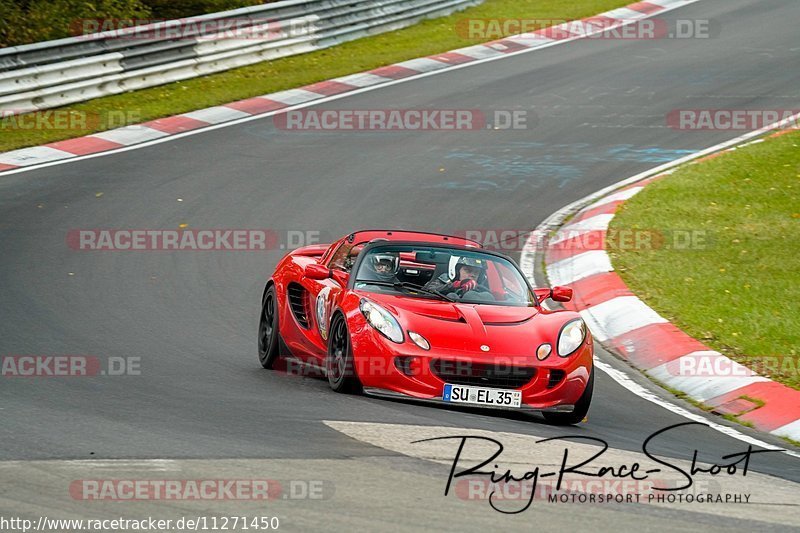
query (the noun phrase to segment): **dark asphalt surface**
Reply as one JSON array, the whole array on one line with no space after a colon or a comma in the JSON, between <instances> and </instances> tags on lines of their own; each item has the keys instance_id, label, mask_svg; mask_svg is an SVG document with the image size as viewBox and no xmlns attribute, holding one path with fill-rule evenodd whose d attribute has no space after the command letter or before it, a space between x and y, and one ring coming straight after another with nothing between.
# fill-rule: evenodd
<instances>
[{"instance_id":1,"label":"dark asphalt surface","mask_svg":"<svg viewBox=\"0 0 800 533\"><path fill-rule=\"evenodd\" d=\"M349 438L321 423L324 419L468 427L549 436L565 431L521 415L497 416L334 394L323 381L261 370L256 355L256 328L262 287L283 252L78 252L67 248L66 235L70 229L111 228L255 228L319 231L332 238L358 228L381 227L452 231L468 229L531 229L559 207L626 177L744 133L735 131L690 133L667 128L665 115L677 108L791 109L800 97L797 23L800 3L789 0L706 0L666 14L665 19L712 19L722 31L716 38L648 41L585 40L396 85L320 105L327 109L431 108L529 111L538 120L529 129L512 131L438 132L308 133L277 131L268 118L123 153L0 178L0 354L75 354L141 358L141 376L41 379L3 377L0 386L0 460L71 458L246 458L331 459L392 454ZM636 450L651 432L686 420L634 395L600 373L588 423L569 432L605 438L614 449ZM696 447L708 461L744 448L743 443L713 431L690 430L663 441L659 451L675 457L689 458ZM768 454L755 460L751 468L800 483L800 460L781 454Z\"/></svg>"}]
</instances>

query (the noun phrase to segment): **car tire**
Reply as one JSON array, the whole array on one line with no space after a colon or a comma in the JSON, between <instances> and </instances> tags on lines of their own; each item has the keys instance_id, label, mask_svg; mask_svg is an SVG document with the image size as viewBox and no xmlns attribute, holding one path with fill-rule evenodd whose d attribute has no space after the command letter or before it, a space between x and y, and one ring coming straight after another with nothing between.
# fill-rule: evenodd
<instances>
[{"instance_id":1,"label":"car tire","mask_svg":"<svg viewBox=\"0 0 800 533\"><path fill-rule=\"evenodd\" d=\"M572 425L577 424L584 420L588 412L592 400L594 381L594 368L592 368L586 388L576 404L573 413L542 412L545 420L554 425Z\"/></svg>"},{"instance_id":2,"label":"car tire","mask_svg":"<svg viewBox=\"0 0 800 533\"><path fill-rule=\"evenodd\" d=\"M279 323L278 303L275 286L271 285L263 295L259 324L258 345L260 363L266 369L271 369L279 356L283 344L280 336Z\"/></svg>"},{"instance_id":3,"label":"car tire","mask_svg":"<svg viewBox=\"0 0 800 533\"><path fill-rule=\"evenodd\" d=\"M346 321L342 315L336 315L331 323L326 361L326 373L330 387L336 392L343 393L357 393L361 391L361 384L356 374L351 340Z\"/></svg>"}]
</instances>

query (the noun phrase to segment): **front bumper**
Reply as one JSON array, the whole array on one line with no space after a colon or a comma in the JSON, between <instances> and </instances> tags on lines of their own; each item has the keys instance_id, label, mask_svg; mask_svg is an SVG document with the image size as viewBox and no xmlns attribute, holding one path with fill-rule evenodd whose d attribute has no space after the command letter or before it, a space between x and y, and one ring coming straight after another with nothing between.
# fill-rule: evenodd
<instances>
[{"instance_id":1,"label":"front bumper","mask_svg":"<svg viewBox=\"0 0 800 533\"><path fill-rule=\"evenodd\" d=\"M446 402L440 398L421 398L395 391L373 387L364 387L363 390L366 395L382 398L406 400L435 404L442 406L455 407L462 407L499 410L506 411L543 412L570 413L574 411L574 405L566 404L561 404L539 408L523 403L519 408L478 404Z\"/></svg>"},{"instance_id":2,"label":"front bumper","mask_svg":"<svg viewBox=\"0 0 800 533\"><path fill-rule=\"evenodd\" d=\"M445 383L462 384L521 391L522 408L495 407L501 409L560 412L571 412L581 397L587 385L592 368L593 351L591 335L587 335L586 342L571 356L564 359L552 354L546 361L538 361L532 356L505 357L497 355L475 354L453 351L427 351L414 347L408 342L401 345L392 343L369 328L354 336L354 355L356 371L366 393L375 396L422 401L450 405L454 404L442 400ZM459 365L474 365L501 364L506 368L535 368L536 372L530 380L509 386L498 386L491 383L461 382L439 374L434 363L442 360ZM397 364L401 359L413 359L414 372L410 372L402 365ZM473 407L493 407L476 405Z\"/></svg>"}]
</instances>

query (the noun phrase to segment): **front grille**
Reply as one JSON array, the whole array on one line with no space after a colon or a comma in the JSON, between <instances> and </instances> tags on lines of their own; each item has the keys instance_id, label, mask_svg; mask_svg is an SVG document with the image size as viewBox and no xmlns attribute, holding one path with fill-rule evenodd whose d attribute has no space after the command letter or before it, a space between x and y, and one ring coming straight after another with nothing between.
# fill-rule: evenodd
<instances>
[{"instance_id":1,"label":"front grille","mask_svg":"<svg viewBox=\"0 0 800 533\"><path fill-rule=\"evenodd\" d=\"M415 357L397 356L394 361L396 368L401 371L404 375L409 376L413 375L412 362Z\"/></svg>"},{"instance_id":2,"label":"front grille","mask_svg":"<svg viewBox=\"0 0 800 533\"><path fill-rule=\"evenodd\" d=\"M301 327L308 329L309 325L307 307L306 303L307 299L307 292L305 288L295 283L290 283L287 288L288 298L291 309L294 316Z\"/></svg>"},{"instance_id":3,"label":"front grille","mask_svg":"<svg viewBox=\"0 0 800 533\"><path fill-rule=\"evenodd\" d=\"M558 385L565 377L565 371L558 369L551 369L550 372L547 388L551 389Z\"/></svg>"},{"instance_id":4,"label":"front grille","mask_svg":"<svg viewBox=\"0 0 800 533\"><path fill-rule=\"evenodd\" d=\"M505 365L497 365L481 363L453 361L436 359L431 361L431 370L438 378L447 383L463 385L469 385L508 389L521 388L533 379L536 374L536 368Z\"/></svg>"}]
</instances>

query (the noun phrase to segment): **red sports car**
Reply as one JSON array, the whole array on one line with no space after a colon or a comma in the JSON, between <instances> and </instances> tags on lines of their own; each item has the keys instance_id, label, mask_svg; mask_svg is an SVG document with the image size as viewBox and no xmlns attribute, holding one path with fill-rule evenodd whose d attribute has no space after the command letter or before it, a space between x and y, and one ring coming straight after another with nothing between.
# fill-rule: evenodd
<instances>
[{"instance_id":1,"label":"red sports car","mask_svg":"<svg viewBox=\"0 0 800 533\"><path fill-rule=\"evenodd\" d=\"M350 234L329 245L312 245L292 251L279 262L263 293L258 342L260 363L271 369L280 354L323 369L332 388L338 392L362 391L369 395L496 408L541 411L547 420L559 424L573 424L584 420L591 401L594 381L592 336L578 313L564 310L550 311L542 307L542 300L569 301L572 289L562 287L532 289L514 261L504 255L482 249L479 243L458 237L407 231L369 230Z\"/></svg>"}]
</instances>

